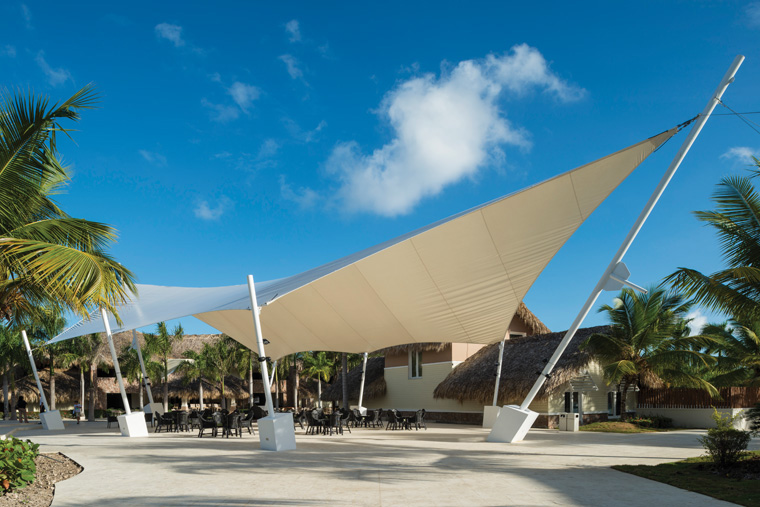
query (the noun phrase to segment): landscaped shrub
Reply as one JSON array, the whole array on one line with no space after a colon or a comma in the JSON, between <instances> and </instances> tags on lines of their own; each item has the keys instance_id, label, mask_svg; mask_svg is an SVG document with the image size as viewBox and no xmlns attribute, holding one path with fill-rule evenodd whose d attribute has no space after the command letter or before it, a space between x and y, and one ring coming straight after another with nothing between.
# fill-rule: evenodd
<instances>
[{"instance_id":1,"label":"landscaped shrub","mask_svg":"<svg viewBox=\"0 0 760 507\"><path fill-rule=\"evenodd\" d=\"M642 417L644 416L627 418L626 422L634 424L642 428L651 428L660 429L673 427L673 421L671 418L655 415L654 416Z\"/></svg>"},{"instance_id":2,"label":"landscaped shrub","mask_svg":"<svg viewBox=\"0 0 760 507\"><path fill-rule=\"evenodd\" d=\"M725 471L736 464L746 449L751 439L751 432L733 428L734 420L741 416L732 416L727 414L723 416L714 408L713 420L716 422L716 428L709 428L707 436L698 438L719 470Z\"/></svg>"},{"instance_id":3,"label":"landscaped shrub","mask_svg":"<svg viewBox=\"0 0 760 507\"><path fill-rule=\"evenodd\" d=\"M748 422L750 427L750 431L757 435L760 431L760 402L752 408L747 411L744 416Z\"/></svg>"},{"instance_id":4,"label":"landscaped shrub","mask_svg":"<svg viewBox=\"0 0 760 507\"><path fill-rule=\"evenodd\" d=\"M0 439L0 484L3 492L16 488L21 488L34 481L36 472L35 458L39 455L38 449L39 445L28 440L24 441L11 436L10 437L2 436Z\"/></svg>"}]
</instances>

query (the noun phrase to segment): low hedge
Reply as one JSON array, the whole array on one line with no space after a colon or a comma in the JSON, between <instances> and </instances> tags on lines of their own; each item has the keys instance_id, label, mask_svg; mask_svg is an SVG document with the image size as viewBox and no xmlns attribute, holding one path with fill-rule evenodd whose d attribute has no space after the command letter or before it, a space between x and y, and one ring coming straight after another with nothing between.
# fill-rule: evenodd
<instances>
[{"instance_id":1,"label":"low hedge","mask_svg":"<svg viewBox=\"0 0 760 507\"><path fill-rule=\"evenodd\" d=\"M34 443L29 440L24 441L12 436L3 436L0 436L0 485L2 488L3 494L11 489L22 488L31 483L35 480L36 472L36 467L35 460L39 453L38 449L39 445Z\"/></svg>"}]
</instances>

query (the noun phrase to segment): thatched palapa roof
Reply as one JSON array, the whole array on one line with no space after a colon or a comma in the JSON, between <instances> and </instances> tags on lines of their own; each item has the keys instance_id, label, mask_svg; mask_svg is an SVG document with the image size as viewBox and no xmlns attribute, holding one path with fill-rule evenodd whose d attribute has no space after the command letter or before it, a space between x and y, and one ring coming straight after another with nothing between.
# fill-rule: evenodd
<instances>
[{"instance_id":1,"label":"thatched palapa roof","mask_svg":"<svg viewBox=\"0 0 760 507\"><path fill-rule=\"evenodd\" d=\"M498 404L508 404L519 403L529 392L543 368L566 333L550 333L509 339L505 343L498 400ZM435 389L433 397L455 399L461 401L475 401L487 404L492 403L495 384L495 376L498 360L499 344L493 344L483 348L455 368ZM592 360L591 355L587 352L580 350L580 346L591 334L608 332L609 326L599 326L579 329L558 362L553 372L537 395L537 399L545 399L564 384L583 372Z\"/></svg>"},{"instance_id":2,"label":"thatched palapa roof","mask_svg":"<svg viewBox=\"0 0 760 507\"><path fill-rule=\"evenodd\" d=\"M424 343L415 343L399 345L385 348L379 350L376 352L387 354L396 354L405 353L409 351L420 352L441 352L449 343L431 342ZM543 324L527 307L522 301L516 310L515 316L520 318L526 325L529 329L532 335L551 333L550 329Z\"/></svg>"},{"instance_id":3,"label":"thatched palapa roof","mask_svg":"<svg viewBox=\"0 0 760 507\"><path fill-rule=\"evenodd\" d=\"M387 387L384 377L385 357L373 357L367 359L367 365L364 390L364 399L370 399L382 396L386 394ZM348 393L349 399L358 401L362 370L362 364L350 370L347 375ZM322 396L322 401L342 401L342 375L338 375L334 383L324 390Z\"/></svg>"}]
</instances>

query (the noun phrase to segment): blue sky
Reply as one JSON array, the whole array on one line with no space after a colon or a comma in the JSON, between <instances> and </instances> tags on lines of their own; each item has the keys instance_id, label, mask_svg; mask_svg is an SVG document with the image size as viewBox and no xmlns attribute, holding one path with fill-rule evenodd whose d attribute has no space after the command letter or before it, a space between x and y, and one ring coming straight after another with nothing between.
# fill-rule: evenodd
<instances>
[{"instance_id":1,"label":"blue sky","mask_svg":"<svg viewBox=\"0 0 760 507\"><path fill-rule=\"evenodd\" d=\"M698 114L737 53L748 57L723 100L736 111L760 111L760 2L668 2L517 5L511 2L385 2L366 5L354 2L133 2L108 5L103 2L3 2L0 6L0 87L31 89L61 101L91 81L103 96L99 109L85 112L73 142L59 145L75 176L60 203L71 215L113 224L121 235L112 253L145 284L193 286L242 284L251 272L258 281L288 276L380 242L586 163L667 129ZM681 265L712 272L722 265L714 235L692 218L691 211L710 208L709 197L721 176L744 172L750 154L760 154L760 137L734 116L712 118L626 258L637 284L652 285ZM567 328L685 137L683 132L651 157L604 203L559 253L526 296L526 304L554 331ZM191 318L182 321L187 332L211 332L206 325ZM603 317L593 313L586 324L603 323Z\"/></svg>"}]
</instances>

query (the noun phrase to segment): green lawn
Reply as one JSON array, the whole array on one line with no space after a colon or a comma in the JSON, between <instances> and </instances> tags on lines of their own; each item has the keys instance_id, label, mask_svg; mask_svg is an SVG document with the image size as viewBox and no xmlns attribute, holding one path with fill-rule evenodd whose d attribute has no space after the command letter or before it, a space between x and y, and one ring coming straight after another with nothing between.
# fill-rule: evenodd
<instances>
[{"instance_id":1,"label":"green lawn","mask_svg":"<svg viewBox=\"0 0 760 507\"><path fill-rule=\"evenodd\" d=\"M612 421L604 421L580 426L580 431L599 432L626 433L644 433L668 431L671 431L677 428L660 429L654 428L644 428L628 422Z\"/></svg>"},{"instance_id":2,"label":"green lawn","mask_svg":"<svg viewBox=\"0 0 760 507\"><path fill-rule=\"evenodd\" d=\"M760 506L760 451L751 451L745 456L737 469L728 474L721 474L715 471L709 458L703 457L686 459L682 461L651 466L645 465L621 465L611 467L617 470L660 482L722 500L746 506Z\"/></svg>"}]
</instances>

